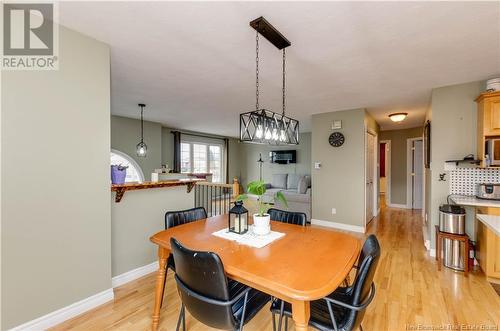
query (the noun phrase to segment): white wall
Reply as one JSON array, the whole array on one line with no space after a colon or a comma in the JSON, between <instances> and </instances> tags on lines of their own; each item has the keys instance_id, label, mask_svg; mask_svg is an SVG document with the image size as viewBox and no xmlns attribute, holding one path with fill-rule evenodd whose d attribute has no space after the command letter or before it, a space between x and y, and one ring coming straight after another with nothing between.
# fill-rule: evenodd
<instances>
[{"instance_id":1,"label":"white wall","mask_svg":"<svg viewBox=\"0 0 500 331\"><path fill-rule=\"evenodd\" d=\"M2 71L2 130L1 134L2 184L2 231L1 235L2 255L2 330L8 329L98 293L111 287L111 226L109 190L110 176L109 164L110 134L110 73L109 50L107 45L61 26L59 33L59 71Z\"/></svg>"}]
</instances>

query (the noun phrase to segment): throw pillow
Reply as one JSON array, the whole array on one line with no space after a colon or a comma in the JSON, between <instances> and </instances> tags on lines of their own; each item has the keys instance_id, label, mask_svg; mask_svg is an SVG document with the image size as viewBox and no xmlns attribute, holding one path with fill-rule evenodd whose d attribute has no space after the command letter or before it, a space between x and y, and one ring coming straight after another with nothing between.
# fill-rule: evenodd
<instances>
[{"instance_id":1,"label":"throw pillow","mask_svg":"<svg viewBox=\"0 0 500 331\"><path fill-rule=\"evenodd\" d=\"M296 189L298 188L298 184L301 178L305 176L294 174L289 174L287 180L287 189L290 190Z\"/></svg>"},{"instance_id":2,"label":"throw pillow","mask_svg":"<svg viewBox=\"0 0 500 331\"><path fill-rule=\"evenodd\" d=\"M273 174L272 179L272 187L275 188L279 188L286 189L287 181L287 174Z\"/></svg>"},{"instance_id":3,"label":"throw pillow","mask_svg":"<svg viewBox=\"0 0 500 331\"><path fill-rule=\"evenodd\" d=\"M299 180L298 184L297 191L299 194L305 194L309 185L308 186L308 181L305 175Z\"/></svg>"}]
</instances>

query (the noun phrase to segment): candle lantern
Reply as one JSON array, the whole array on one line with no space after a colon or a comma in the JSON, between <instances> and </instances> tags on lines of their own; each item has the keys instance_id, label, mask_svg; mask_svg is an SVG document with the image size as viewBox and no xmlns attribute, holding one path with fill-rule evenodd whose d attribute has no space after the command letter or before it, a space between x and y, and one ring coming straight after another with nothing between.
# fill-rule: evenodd
<instances>
[{"instance_id":1,"label":"candle lantern","mask_svg":"<svg viewBox=\"0 0 500 331\"><path fill-rule=\"evenodd\" d=\"M248 230L248 211L243 205L243 201L236 201L234 206L229 210L229 224L228 228L230 232L238 233L239 234L245 234Z\"/></svg>"}]
</instances>

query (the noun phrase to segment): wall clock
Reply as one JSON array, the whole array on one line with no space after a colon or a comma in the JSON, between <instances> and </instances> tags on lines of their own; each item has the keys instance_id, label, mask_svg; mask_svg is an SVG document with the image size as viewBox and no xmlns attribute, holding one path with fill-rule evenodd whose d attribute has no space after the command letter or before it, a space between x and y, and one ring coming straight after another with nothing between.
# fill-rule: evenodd
<instances>
[{"instance_id":1,"label":"wall clock","mask_svg":"<svg viewBox=\"0 0 500 331\"><path fill-rule=\"evenodd\" d=\"M339 147L343 145L345 141L345 138L343 134L339 132L333 132L329 137L328 142L329 140L330 145L334 147Z\"/></svg>"}]
</instances>

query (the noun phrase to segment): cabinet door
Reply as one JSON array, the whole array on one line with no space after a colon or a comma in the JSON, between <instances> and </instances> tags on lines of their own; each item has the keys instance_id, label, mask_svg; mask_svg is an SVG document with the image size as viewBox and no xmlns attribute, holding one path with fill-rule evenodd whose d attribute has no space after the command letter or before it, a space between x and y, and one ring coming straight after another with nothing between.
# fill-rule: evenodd
<instances>
[{"instance_id":1,"label":"cabinet door","mask_svg":"<svg viewBox=\"0 0 500 331\"><path fill-rule=\"evenodd\" d=\"M487 266L487 234L486 230L487 230L483 223L478 220L476 220L477 237L476 250L476 258L478 261L481 268L485 274L488 272Z\"/></svg>"},{"instance_id":2,"label":"cabinet door","mask_svg":"<svg viewBox=\"0 0 500 331\"><path fill-rule=\"evenodd\" d=\"M490 97L492 98L485 99L480 106L484 107L484 123L485 127L484 130L486 135L500 135L500 97Z\"/></svg>"},{"instance_id":3,"label":"cabinet door","mask_svg":"<svg viewBox=\"0 0 500 331\"><path fill-rule=\"evenodd\" d=\"M491 118L491 129L494 130L499 130L500 128L500 99L496 99L498 100L491 100L490 104Z\"/></svg>"},{"instance_id":4,"label":"cabinet door","mask_svg":"<svg viewBox=\"0 0 500 331\"><path fill-rule=\"evenodd\" d=\"M500 278L500 236L497 236L494 232L487 228L488 234L488 239L487 237L488 245L488 261L487 263L489 268L487 273L488 277Z\"/></svg>"}]
</instances>

